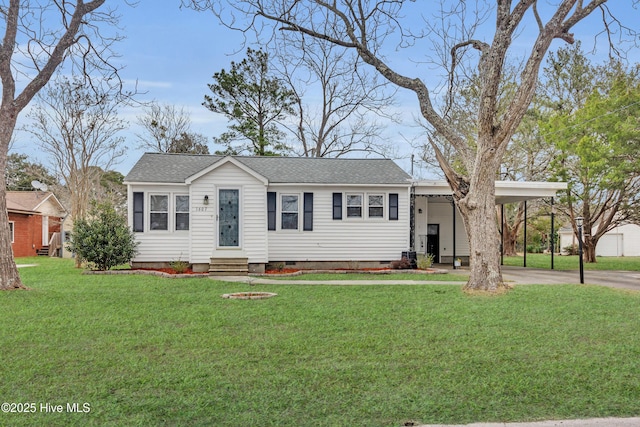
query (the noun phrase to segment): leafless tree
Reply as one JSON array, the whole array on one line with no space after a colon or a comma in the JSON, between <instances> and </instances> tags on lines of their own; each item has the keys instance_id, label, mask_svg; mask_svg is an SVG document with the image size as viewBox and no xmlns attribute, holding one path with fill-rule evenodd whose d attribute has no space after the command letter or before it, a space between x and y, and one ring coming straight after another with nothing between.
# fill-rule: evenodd
<instances>
[{"instance_id":1,"label":"leafless tree","mask_svg":"<svg viewBox=\"0 0 640 427\"><path fill-rule=\"evenodd\" d=\"M433 3L396 0L344 0L339 2L320 0L292 0L275 2L270 0L190 0L190 4L199 9L211 10L230 27L246 31L272 24L275 37L279 31L297 32L344 47L354 49L362 60L374 68L391 83L415 93L421 114L438 136L454 147L463 164L465 173L456 172L433 143L437 159L453 192L455 202L463 218L470 242L470 277L465 289L495 291L504 287L499 262L499 235L496 225L495 200L495 178L511 137L518 127L533 97L541 63L552 42L559 39L572 44L575 38L570 32L575 25L598 9L606 19L611 16L604 0L560 0L553 5L533 0L497 0L492 7L489 2L457 2L441 1L435 14L443 24L440 32L430 32L429 22L433 17L427 10ZM440 84L435 88L452 88L472 68L463 66L473 63L480 80L480 94L476 120L477 130L472 141L459 134L446 117L446 110L439 110L435 92L430 89L428 80L410 76L417 71L393 63L388 53L394 48L403 48L419 47L421 52L440 51L448 59L446 68L438 70L448 83ZM504 111L499 110L499 97L504 68L508 55L516 53L525 55L517 89ZM423 16L425 20L419 33L410 32L407 15L415 22L415 16ZM513 43L525 26L537 32L529 41L519 37L517 47ZM430 47L422 43L433 42Z\"/></svg>"},{"instance_id":2,"label":"leafless tree","mask_svg":"<svg viewBox=\"0 0 640 427\"><path fill-rule=\"evenodd\" d=\"M73 78L59 77L36 96L37 102L27 117L32 121L23 128L33 136L36 143L48 157L51 166L69 194L70 212L74 220L84 219L90 202L98 194L103 172L109 170L125 152L123 145L124 137L117 134L125 128L125 122L118 118L118 109L126 100L118 91L104 92L96 86L92 89L85 85L82 78Z\"/></svg>"},{"instance_id":3,"label":"leafless tree","mask_svg":"<svg viewBox=\"0 0 640 427\"><path fill-rule=\"evenodd\" d=\"M114 55L112 46L119 39L119 35L109 35L109 31L117 22L117 16L114 10L105 5L105 0L82 1L58 0L45 1L5 0L0 3L0 11L3 33L0 43L0 80L2 84L2 97L0 107L0 289L23 288L12 254L6 203L5 174L9 144L14 132L19 114L48 82L58 67L64 62L72 68L79 70L87 79L87 85L92 83L90 76L99 76L99 80L120 85L116 69L110 63Z\"/></svg>"},{"instance_id":4,"label":"leafless tree","mask_svg":"<svg viewBox=\"0 0 640 427\"><path fill-rule=\"evenodd\" d=\"M140 148L148 149L154 152L167 153L171 152L171 147L182 135L190 132L191 120L187 111L174 105L154 102L145 107L143 114L137 118L137 124L141 126L144 132L137 134L140 144Z\"/></svg>"},{"instance_id":5,"label":"leafless tree","mask_svg":"<svg viewBox=\"0 0 640 427\"><path fill-rule=\"evenodd\" d=\"M370 72L358 62L358 56L349 49L296 33L285 33L282 38L276 40L272 55L276 66L295 94L297 101L297 123L290 128L301 148L296 150L296 144L292 144L295 150L301 155L307 157L337 157L354 152L373 153L384 155L388 153L388 143L383 136L383 123L396 119L387 112L393 101L393 91L388 90L389 86L386 82L380 82L377 75Z\"/></svg>"}]
</instances>

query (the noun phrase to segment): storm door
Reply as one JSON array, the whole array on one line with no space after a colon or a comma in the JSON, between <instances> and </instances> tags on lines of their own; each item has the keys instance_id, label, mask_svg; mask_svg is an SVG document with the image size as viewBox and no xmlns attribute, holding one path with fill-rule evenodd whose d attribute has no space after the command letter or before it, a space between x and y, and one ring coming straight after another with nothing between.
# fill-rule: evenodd
<instances>
[{"instance_id":1,"label":"storm door","mask_svg":"<svg viewBox=\"0 0 640 427\"><path fill-rule=\"evenodd\" d=\"M432 254L435 263L440 263L439 244L439 224L428 224L427 229L427 254Z\"/></svg>"},{"instance_id":2,"label":"storm door","mask_svg":"<svg viewBox=\"0 0 640 427\"><path fill-rule=\"evenodd\" d=\"M219 247L239 247L239 190L221 189L219 192L219 198L218 202L219 208L218 217L219 221L218 240Z\"/></svg>"}]
</instances>

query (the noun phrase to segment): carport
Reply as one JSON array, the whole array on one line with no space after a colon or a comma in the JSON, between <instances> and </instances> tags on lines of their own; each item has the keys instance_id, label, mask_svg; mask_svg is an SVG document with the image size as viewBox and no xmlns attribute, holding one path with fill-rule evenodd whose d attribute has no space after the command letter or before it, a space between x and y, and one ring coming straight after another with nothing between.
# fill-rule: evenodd
<instances>
[{"instance_id":1,"label":"carport","mask_svg":"<svg viewBox=\"0 0 640 427\"><path fill-rule=\"evenodd\" d=\"M451 189L445 180L420 180L414 181L411 188L410 227L410 246L412 251L434 255L434 261L438 263L449 264L456 268L457 264L468 262L469 253L468 242L461 217L454 203ZM552 207L551 214L551 231L549 235L553 236L554 222L554 212L553 207L554 199L558 191L566 190L568 184L560 182L546 182L530 181L526 182L510 181L496 181L496 205L501 207L500 212L504 217L504 204L525 202L524 233L526 242L527 224L527 201L537 199L549 199ZM553 268L553 256L556 248L552 248L551 268ZM523 261L526 268L526 250ZM500 233L504 232L501 226Z\"/></svg>"}]
</instances>

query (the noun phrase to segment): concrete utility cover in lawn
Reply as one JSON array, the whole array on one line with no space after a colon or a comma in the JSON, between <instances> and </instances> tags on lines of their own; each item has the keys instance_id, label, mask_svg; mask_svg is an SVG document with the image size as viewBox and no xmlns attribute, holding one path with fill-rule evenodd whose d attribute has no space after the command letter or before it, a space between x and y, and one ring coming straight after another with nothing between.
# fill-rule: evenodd
<instances>
[{"instance_id":1,"label":"concrete utility cover in lawn","mask_svg":"<svg viewBox=\"0 0 640 427\"><path fill-rule=\"evenodd\" d=\"M232 299L264 299L273 297L278 295L276 293L262 292L236 292L238 293L224 294L222 296L223 298Z\"/></svg>"}]
</instances>

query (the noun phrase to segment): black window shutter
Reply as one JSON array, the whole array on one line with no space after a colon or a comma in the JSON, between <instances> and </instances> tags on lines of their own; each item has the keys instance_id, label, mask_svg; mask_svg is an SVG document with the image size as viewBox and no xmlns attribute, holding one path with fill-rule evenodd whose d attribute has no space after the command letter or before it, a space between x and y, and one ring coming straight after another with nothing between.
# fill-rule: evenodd
<instances>
[{"instance_id":1,"label":"black window shutter","mask_svg":"<svg viewBox=\"0 0 640 427\"><path fill-rule=\"evenodd\" d=\"M267 202L268 226L268 230L276 230L276 192L267 192Z\"/></svg>"},{"instance_id":2,"label":"black window shutter","mask_svg":"<svg viewBox=\"0 0 640 427\"><path fill-rule=\"evenodd\" d=\"M313 231L313 193L304 193L304 212L303 231Z\"/></svg>"},{"instance_id":3,"label":"black window shutter","mask_svg":"<svg viewBox=\"0 0 640 427\"><path fill-rule=\"evenodd\" d=\"M333 193L333 219L336 220L341 220L342 218L342 193Z\"/></svg>"},{"instance_id":4,"label":"black window shutter","mask_svg":"<svg viewBox=\"0 0 640 427\"><path fill-rule=\"evenodd\" d=\"M399 218L399 212L398 205L399 203L398 198L398 194L396 193L390 193L389 196L389 220L398 220Z\"/></svg>"},{"instance_id":5,"label":"black window shutter","mask_svg":"<svg viewBox=\"0 0 640 427\"><path fill-rule=\"evenodd\" d=\"M133 192L133 232L144 232L144 192Z\"/></svg>"}]
</instances>

